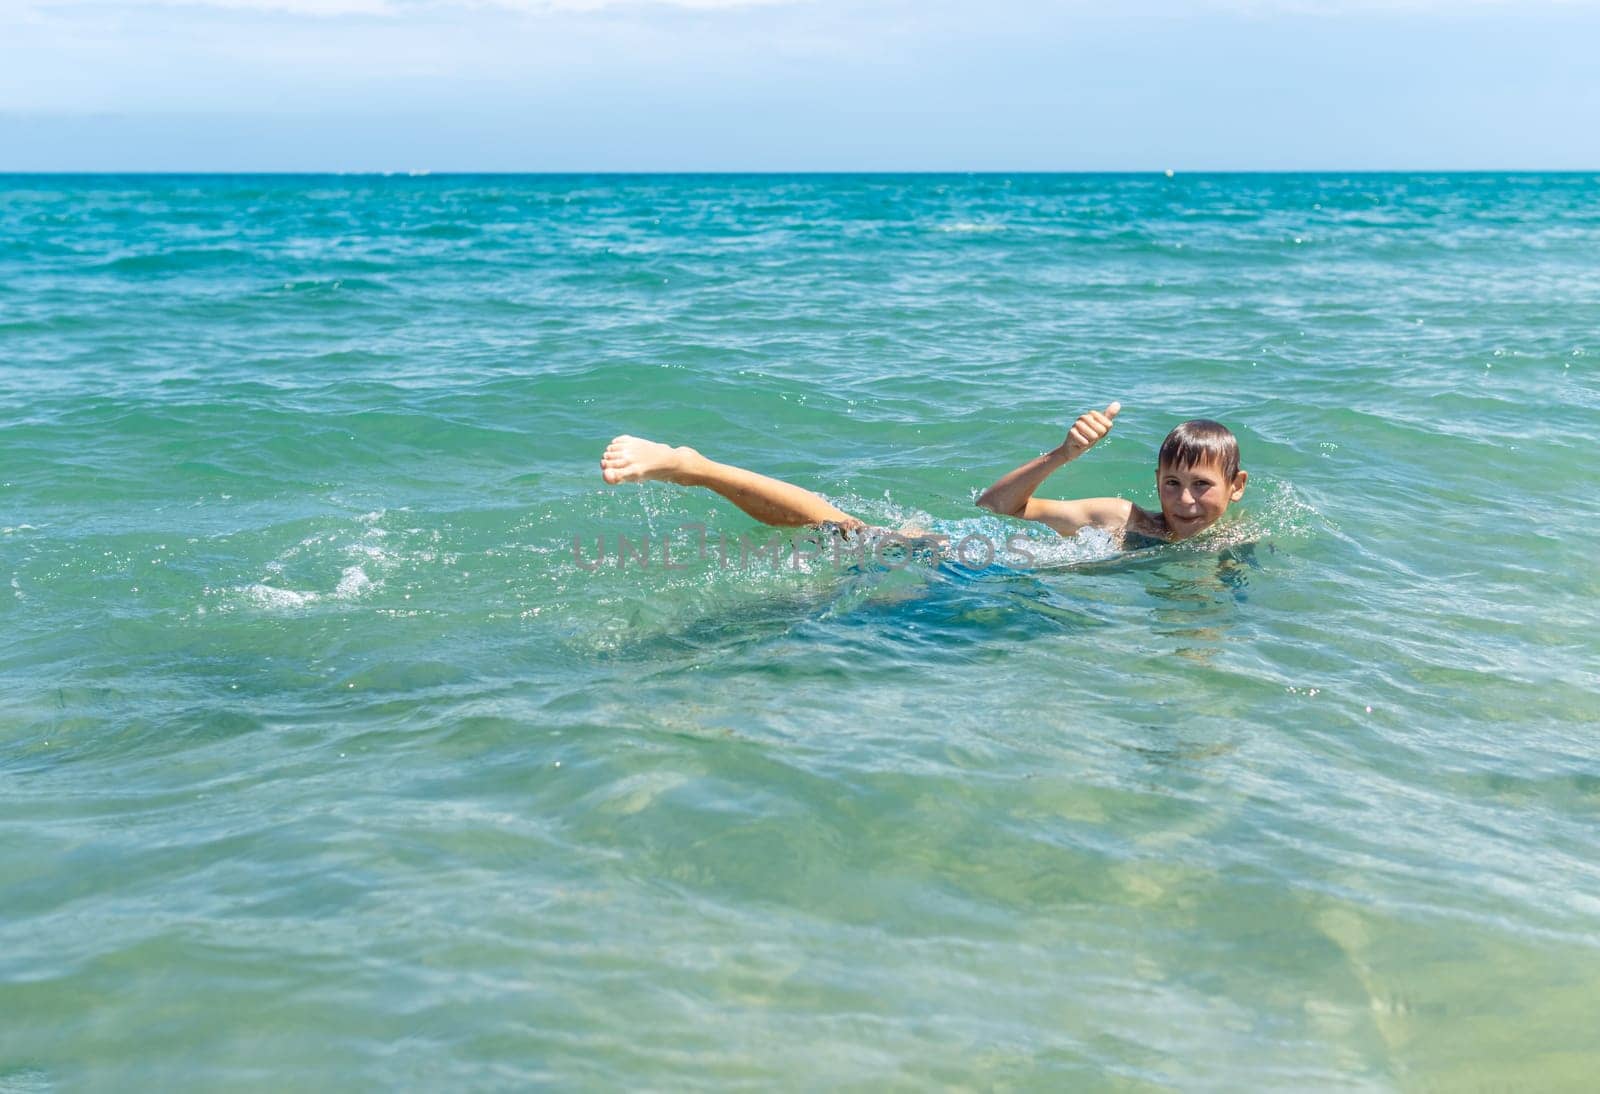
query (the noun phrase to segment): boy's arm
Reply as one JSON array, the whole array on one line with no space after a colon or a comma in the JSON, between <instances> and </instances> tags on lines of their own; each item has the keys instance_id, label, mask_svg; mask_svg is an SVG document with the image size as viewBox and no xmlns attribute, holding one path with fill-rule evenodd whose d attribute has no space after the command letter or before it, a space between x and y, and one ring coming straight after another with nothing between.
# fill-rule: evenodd
<instances>
[{"instance_id":1,"label":"boy's arm","mask_svg":"<svg viewBox=\"0 0 1600 1094\"><path fill-rule=\"evenodd\" d=\"M1063 501L1033 498L1033 493L1051 473L1082 454L1109 433L1121 404L1113 401L1104 412L1090 411L1079 417L1060 446L1030 461L1001 478L977 499L977 505L1002 514L1045 523L1064 535L1071 535L1087 525L1117 530L1126 525L1133 506L1127 500L1114 498L1097 498Z\"/></svg>"}]
</instances>

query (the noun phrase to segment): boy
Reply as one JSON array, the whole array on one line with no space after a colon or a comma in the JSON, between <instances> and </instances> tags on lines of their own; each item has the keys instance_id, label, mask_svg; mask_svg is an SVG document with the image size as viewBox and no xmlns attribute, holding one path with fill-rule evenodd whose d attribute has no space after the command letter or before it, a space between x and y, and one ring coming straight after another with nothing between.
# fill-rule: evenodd
<instances>
[{"instance_id":1,"label":"boy","mask_svg":"<svg viewBox=\"0 0 1600 1094\"><path fill-rule=\"evenodd\" d=\"M1120 497L1059 501L1034 498L1033 493L1051 473L1080 456L1109 433L1121 404L1113 401L1104 411L1089 411L1078 418L1062 445L1013 470L979 496L976 504L1002 514L1042 522L1067 537L1086 527L1102 528L1120 541L1140 538L1174 542L1193 537L1216 522L1231 503L1241 499L1249 474L1239 468L1238 440L1223 424L1207 419L1189 420L1171 431L1159 449L1156 476L1161 511L1154 514Z\"/></svg>"},{"instance_id":2,"label":"boy","mask_svg":"<svg viewBox=\"0 0 1600 1094\"><path fill-rule=\"evenodd\" d=\"M1204 419L1185 422L1172 431L1161 446L1156 474L1161 508L1155 514L1120 498L1100 498L1060 501L1033 498L1034 491L1057 469L1080 456L1109 433L1121 405L1113 401L1104 412L1091 411L1079 417L1062 444L1004 476L977 498L977 504L994 512L1044 523L1067 537L1086 527L1098 527L1124 543L1129 537L1176 541L1190 538L1217 522L1231 503L1241 498L1249 475L1239 468L1238 444L1232 433L1218 423ZM655 480L710 488L759 521L776 526L822 525L850 532L868 527L809 490L743 469L708 460L693 448L671 446L625 435L614 438L601 457L602 478L609 484Z\"/></svg>"}]
</instances>

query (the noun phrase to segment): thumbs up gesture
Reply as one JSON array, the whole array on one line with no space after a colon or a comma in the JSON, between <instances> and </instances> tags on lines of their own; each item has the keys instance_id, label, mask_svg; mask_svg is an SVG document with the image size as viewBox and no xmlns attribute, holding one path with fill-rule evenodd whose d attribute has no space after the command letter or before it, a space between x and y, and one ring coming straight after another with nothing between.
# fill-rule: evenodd
<instances>
[{"instance_id":1,"label":"thumbs up gesture","mask_svg":"<svg viewBox=\"0 0 1600 1094\"><path fill-rule=\"evenodd\" d=\"M1071 428L1063 445L1068 461L1081 455L1107 435L1113 427L1113 421L1121 409L1120 402L1114 401L1102 411L1089 411L1081 415Z\"/></svg>"}]
</instances>

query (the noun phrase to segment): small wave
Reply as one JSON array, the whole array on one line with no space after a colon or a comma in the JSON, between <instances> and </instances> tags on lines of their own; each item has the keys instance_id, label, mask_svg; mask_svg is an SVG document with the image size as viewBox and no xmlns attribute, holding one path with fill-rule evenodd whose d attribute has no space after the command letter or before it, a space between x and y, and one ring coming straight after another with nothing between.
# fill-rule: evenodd
<instances>
[{"instance_id":1,"label":"small wave","mask_svg":"<svg viewBox=\"0 0 1600 1094\"><path fill-rule=\"evenodd\" d=\"M482 234L476 226L451 223L436 223L423 226L415 229L413 234L422 238L453 240L460 240L474 238Z\"/></svg>"},{"instance_id":2,"label":"small wave","mask_svg":"<svg viewBox=\"0 0 1600 1094\"><path fill-rule=\"evenodd\" d=\"M236 264L242 261L252 261L256 256L238 248L224 247L220 248L194 248L120 257L104 263L97 268L108 272L143 274L178 273Z\"/></svg>"},{"instance_id":3,"label":"small wave","mask_svg":"<svg viewBox=\"0 0 1600 1094\"><path fill-rule=\"evenodd\" d=\"M390 286L380 280L352 277L307 279L283 282L280 291L286 293L313 294L340 291L388 291Z\"/></svg>"},{"instance_id":4,"label":"small wave","mask_svg":"<svg viewBox=\"0 0 1600 1094\"><path fill-rule=\"evenodd\" d=\"M65 333L91 329L96 325L96 321L78 316L48 316L35 319L25 319L0 322L0 335L19 336L38 334Z\"/></svg>"},{"instance_id":5,"label":"small wave","mask_svg":"<svg viewBox=\"0 0 1600 1094\"><path fill-rule=\"evenodd\" d=\"M984 234L1005 231L1009 225L1003 223L989 222L959 221L951 224L938 225L935 230L942 233L969 234L977 233Z\"/></svg>"}]
</instances>

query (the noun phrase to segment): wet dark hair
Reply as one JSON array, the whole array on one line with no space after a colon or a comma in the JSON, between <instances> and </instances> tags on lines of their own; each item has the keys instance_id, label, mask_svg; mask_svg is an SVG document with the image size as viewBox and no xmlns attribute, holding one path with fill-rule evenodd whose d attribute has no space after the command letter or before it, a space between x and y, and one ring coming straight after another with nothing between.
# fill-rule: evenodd
<instances>
[{"instance_id":1,"label":"wet dark hair","mask_svg":"<svg viewBox=\"0 0 1600 1094\"><path fill-rule=\"evenodd\" d=\"M1170 465L1190 469L1202 462L1216 462L1221 464L1225 483L1231 483L1241 466L1237 439L1229 429L1220 423L1210 419L1195 419L1180 424L1170 432L1160 447L1157 467Z\"/></svg>"}]
</instances>

